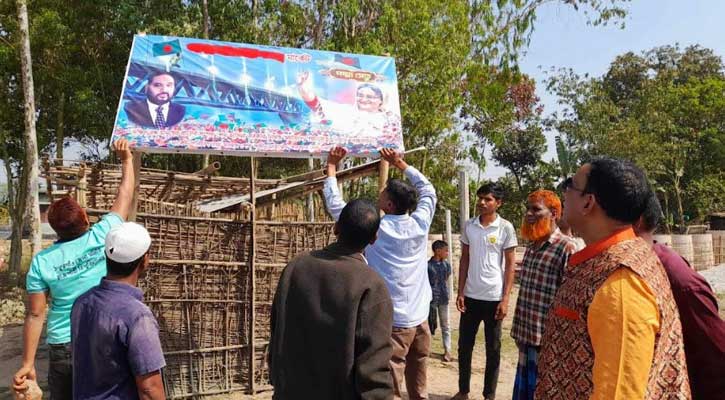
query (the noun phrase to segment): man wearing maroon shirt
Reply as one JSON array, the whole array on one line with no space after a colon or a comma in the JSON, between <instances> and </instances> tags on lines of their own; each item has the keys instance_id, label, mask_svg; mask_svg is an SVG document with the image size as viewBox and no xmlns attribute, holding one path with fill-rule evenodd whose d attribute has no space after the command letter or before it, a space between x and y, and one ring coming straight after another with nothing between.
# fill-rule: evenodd
<instances>
[{"instance_id":1,"label":"man wearing maroon shirt","mask_svg":"<svg viewBox=\"0 0 725 400\"><path fill-rule=\"evenodd\" d=\"M693 399L700 400L721 400L725 392L725 380L722 375L725 370L725 322L719 317L717 300L707 281L690 267L686 260L667 246L654 241L652 236L661 219L662 210L654 194L648 202L647 207L635 227L636 234L652 244L653 249L662 263L670 282L674 298L677 304L681 320L689 378Z\"/></svg>"}]
</instances>

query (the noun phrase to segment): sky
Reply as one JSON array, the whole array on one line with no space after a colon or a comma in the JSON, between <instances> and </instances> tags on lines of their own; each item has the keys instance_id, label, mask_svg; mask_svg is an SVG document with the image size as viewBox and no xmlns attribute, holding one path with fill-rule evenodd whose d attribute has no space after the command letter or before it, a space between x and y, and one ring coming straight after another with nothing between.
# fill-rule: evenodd
<instances>
[{"instance_id":1,"label":"sky","mask_svg":"<svg viewBox=\"0 0 725 400\"><path fill-rule=\"evenodd\" d=\"M593 76L601 76L616 56L631 51L638 53L659 46L678 43L683 47L694 44L713 49L718 56L725 56L725 0L635 0L624 5L628 8L624 29L614 26L587 26L586 16L561 2L548 3L539 10L530 44L520 60L521 70L535 79L537 83L537 93L543 103L545 115L557 109L557 98L546 92L543 81L546 77L544 72L553 67L557 68L564 67L571 68L580 75L587 73ZM505 174L505 170L490 160L483 174L484 178L495 179ZM550 160L556 157L553 144L554 132L547 132L548 148L543 159ZM5 182L4 169L0 169L0 182Z\"/></svg>"},{"instance_id":2,"label":"sky","mask_svg":"<svg viewBox=\"0 0 725 400\"><path fill-rule=\"evenodd\" d=\"M544 106L544 114L557 110L557 97L546 92L543 81L546 77L545 71L561 67L572 68L578 75L602 76L616 56L631 51L638 53L660 46L679 43L682 48L694 43L712 49L720 56L725 56L725 0L634 0L625 6L629 11L625 19L625 29L614 26L595 26L587 25L585 16L571 7L558 2L545 5L540 9L535 23L530 45L520 60L520 67L522 71L535 79L537 84L537 94ZM489 159L488 165L483 175L487 178L498 178L507 172ZM555 132L547 132L548 150L544 156L545 161L556 157L553 140Z\"/></svg>"}]
</instances>

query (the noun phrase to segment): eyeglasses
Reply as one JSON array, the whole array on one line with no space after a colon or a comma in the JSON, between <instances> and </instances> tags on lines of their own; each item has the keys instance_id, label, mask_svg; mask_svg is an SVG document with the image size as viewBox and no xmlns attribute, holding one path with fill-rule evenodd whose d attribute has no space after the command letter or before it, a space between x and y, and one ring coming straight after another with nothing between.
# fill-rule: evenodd
<instances>
[{"instance_id":1,"label":"eyeglasses","mask_svg":"<svg viewBox=\"0 0 725 400\"><path fill-rule=\"evenodd\" d=\"M569 189L580 192L580 193L585 194L585 189L580 189L575 187L573 182L573 178L572 177L568 177L562 182L561 187L562 191L568 191Z\"/></svg>"},{"instance_id":2,"label":"eyeglasses","mask_svg":"<svg viewBox=\"0 0 725 400\"><path fill-rule=\"evenodd\" d=\"M379 96L375 95L369 95L357 94L356 97L360 99L375 100L380 100Z\"/></svg>"}]
</instances>

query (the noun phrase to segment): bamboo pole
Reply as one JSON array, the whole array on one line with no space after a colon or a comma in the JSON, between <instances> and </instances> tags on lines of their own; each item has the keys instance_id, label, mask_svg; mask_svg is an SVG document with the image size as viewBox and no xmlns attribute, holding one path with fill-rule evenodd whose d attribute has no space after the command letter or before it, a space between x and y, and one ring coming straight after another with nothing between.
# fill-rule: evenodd
<instances>
[{"instance_id":1,"label":"bamboo pole","mask_svg":"<svg viewBox=\"0 0 725 400\"><path fill-rule=\"evenodd\" d=\"M315 220L314 195L311 191L308 195L307 199L308 219L310 222L314 222ZM314 159L309 157L308 162L308 168L309 172L314 170Z\"/></svg>"},{"instance_id":2,"label":"bamboo pole","mask_svg":"<svg viewBox=\"0 0 725 400\"><path fill-rule=\"evenodd\" d=\"M135 178L134 186L134 190L130 212L127 219L129 221L135 221L137 216L138 203L138 199L140 184L140 173L143 153L135 151L133 153L133 162L134 180Z\"/></svg>"},{"instance_id":3,"label":"bamboo pole","mask_svg":"<svg viewBox=\"0 0 725 400\"><path fill-rule=\"evenodd\" d=\"M256 219L255 180L255 161L254 157L250 157L250 195L251 203L250 218L252 226L250 234L250 250L249 254L250 272L250 322L248 342L250 347L249 352L250 380L250 391L253 396L256 391L256 385L255 378L256 374L255 361L255 347L254 345L255 333L256 313L255 306L256 284L255 279L256 275L255 270L256 246Z\"/></svg>"},{"instance_id":4,"label":"bamboo pole","mask_svg":"<svg viewBox=\"0 0 725 400\"><path fill-rule=\"evenodd\" d=\"M470 200L468 182L468 176L466 170L461 170L459 173L459 195L460 199L459 222L460 223L459 227L462 233L466 222L470 217L470 209L469 202Z\"/></svg>"},{"instance_id":5,"label":"bamboo pole","mask_svg":"<svg viewBox=\"0 0 725 400\"><path fill-rule=\"evenodd\" d=\"M453 281L455 281L456 269L454 268L453 253L452 223L451 218L451 211L448 209L445 210L446 234L446 241L448 244L449 251L448 254L448 262L451 267L452 276L451 279L447 279L447 283L448 291L452 296L453 292ZM450 316L450 309L448 314Z\"/></svg>"},{"instance_id":6,"label":"bamboo pole","mask_svg":"<svg viewBox=\"0 0 725 400\"><path fill-rule=\"evenodd\" d=\"M82 164L78 172L78 183L76 193L76 199L78 203L81 207L86 208L87 206L87 172L86 165Z\"/></svg>"}]
</instances>

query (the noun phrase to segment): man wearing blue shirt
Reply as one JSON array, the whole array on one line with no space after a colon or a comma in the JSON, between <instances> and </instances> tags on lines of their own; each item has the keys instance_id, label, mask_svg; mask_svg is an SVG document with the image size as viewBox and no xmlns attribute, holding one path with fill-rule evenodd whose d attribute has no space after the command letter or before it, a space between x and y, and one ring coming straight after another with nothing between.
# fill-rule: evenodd
<instances>
[{"instance_id":1,"label":"man wearing blue shirt","mask_svg":"<svg viewBox=\"0 0 725 400\"><path fill-rule=\"evenodd\" d=\"M151 239L146 229L140 225L130 222L113 228L108 234L105 241L105 251L108 274L99 285L91 289L76 300L71 312L73 368L73 396L75 400L124 399L163 400L165 396L160 370L166 365L160 342L158 323L148 307L143 302L143 293L137 286L139 278L148 269Z\"/></svg>"},{"instance_id":2,"label":"man wearing blue shirt","mask_svg":"<svg viewBox=\"0 0 725 400\"><path fill-rule=\"evenodd\" d=\"M437 201L436 192L430 181L416 169L405 162L400 154L391 149L380 149L381 157L404 173L413 185L397 179L390 180L378 198L378 206L385 214L380 223L377 240L365 249L365 256L370 266L379 273L387 285L393 304L393 327L391 339L393 354L390 364L393 375L394 395L396 399L401 398L403 376L405 378L407 391L410 399L427 399L426 376L427 359L430 352L431 335L427 320L432 296L427 271L427 247L429 230L434 214ZM327 208L336 222L345 204L338 188L336 179L337 165L347 152L339 146L330 151L327 162L327 176L323 191Z\"/></svg>"},{"instance_id":3,"label":"man wearing blue shirt","mask_svg":"<svg viewBox=\"0 0 725 400\"><path fill-rule=\"evenodd\" d=\"M76 298L98 284L106 272L106 262L103 250L106 235L114 226L121 225L130 212L135 182L133 169L132 154L125 138L114 143L114 148L121 161L122 176L117 195L109 213L91 227L86 213L76 201L68 197L56 201L49 207L48 214L49 223L59 237L57 242L37 254L32 260L26 279L26 289L30 298L24 328L23 366L14 374L14 389L19 392L26 389L26 379L37 380L34 363L42 328L46 318L46 307L51 297L47 321L47 342L49 346L50 360L48 376L48 383L51 400L72 399L72 387L70 314L72 305Z\"/></svg>"}]
</instances>

